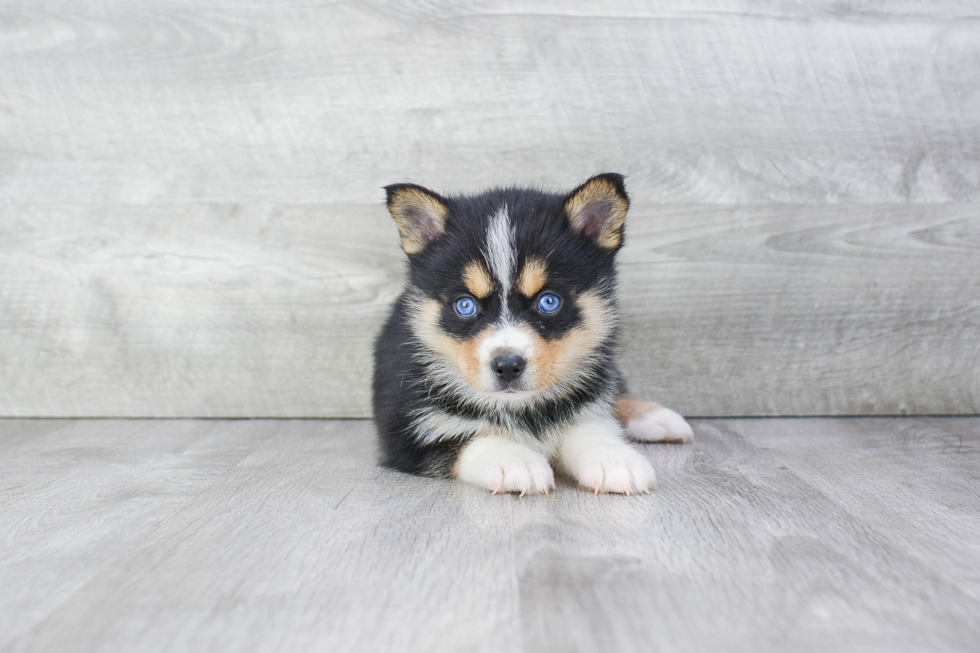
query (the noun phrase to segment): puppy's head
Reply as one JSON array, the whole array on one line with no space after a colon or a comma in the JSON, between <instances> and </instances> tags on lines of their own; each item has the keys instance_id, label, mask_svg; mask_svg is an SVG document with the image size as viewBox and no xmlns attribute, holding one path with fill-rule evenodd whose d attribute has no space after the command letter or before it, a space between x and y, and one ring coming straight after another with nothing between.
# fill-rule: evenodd
<instances>
[{"instance_id":1,"label":"puppy's head","mask_svg":"<svg viewBox=\"0 0 980 653\"><path fill-rule=\"evenodd\" d=\"M623 227L629 203L620 174L598 174L565 196L524 189L498 189L474 196L444 197L414 184L387 186L387 206L399 229L402 247L409 257L408 321L422 349L418 354L430 372L466 396L492 404L519 404L561 395L596 380L596 373L608 365L615 345L616 324L614 256L623 243Z\"/></svg>"}]
</instances>

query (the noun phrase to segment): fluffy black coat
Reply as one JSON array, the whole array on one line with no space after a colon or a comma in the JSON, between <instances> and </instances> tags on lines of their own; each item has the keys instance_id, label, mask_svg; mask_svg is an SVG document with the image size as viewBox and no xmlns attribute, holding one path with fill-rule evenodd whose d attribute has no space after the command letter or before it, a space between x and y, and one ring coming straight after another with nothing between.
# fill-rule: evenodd
<instances>
[{"instance_id":1,"label":"fluffy black coat","mask_svg":"<svg viewBox=\"0 0 980 653\"><path fill-rule=\"evenodd\" d=\"M423 237L430 238L422 250L409 255L407 288L395 303L374 347L373 406L383 464L406 472L434 476L452 476L460 449L476 432L461 432L455 437L424 443L414 419L430 410L495 424L502 428L517 429L536 437L574 417L581 408L597 402L609 403L623 388L615 363L618 335L615 256L622 243L622 233L615 247L603 247L595 242L603 215L582 217L577 229L570 223L567 206L577 190L565 195L520 188L495 189L473 196L443 197L415 185L403 184L387 187L389 209L400 192L423 193L445 208L442 233L432 235L439 225L428 230L420 217ZM477 317L463 320L453 309L455 299L468 293L461 272L468 262L486 258L488 231L492 217L503 209L510 215L518 271L531 256L545 260L548 268L547 288L567 298L564 309L552 317L535 310L534 299L515 291L505 295L509 314L538 333L545 342L556 341L582 325L582 317L574 299L589 291L602 298L612 328L601 342L594 343L577 376L559 393L513 405L491 405L432 372L433 359L439 356L413 326L420 318L417 308L418 298L436 300L441 307L438 328L456 342L465 342L496 323L502 312L501 299L496 293L486 298ZM600 175L628 203L621 175ZM411 211L405 211L408 221L419 217Z\"/></svg>"}]
</instances>

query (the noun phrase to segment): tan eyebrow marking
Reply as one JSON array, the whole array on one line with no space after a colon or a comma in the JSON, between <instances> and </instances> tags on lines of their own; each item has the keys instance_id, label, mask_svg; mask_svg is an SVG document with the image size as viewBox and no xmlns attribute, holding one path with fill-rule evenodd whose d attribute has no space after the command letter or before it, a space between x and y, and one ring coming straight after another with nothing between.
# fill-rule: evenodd
<instances>
[{"instance_id":1,"label":"tan eyebrow marking","mask_svg":"<svg viewBox=\"0 0 980 653\"><path fill-rule=\"evenodd\" d=\"M532 297L544 287L547 281L547 267L544 261L538 258L529 258L525 264L518 279L518 288L521 293L527 297Z\"/></svg>"},{"instance_id":2,"label":"tan eyebrow marking","mask_svg":"<svg viewBox=\"0 0 980 653\"><path fill-rule=\"evenodd\" d=\"M492 291L492 280L489 274L483 266L476 261L472 261L464 267L463 274L463 280L466 287L474 296L480 299L484 299L490 295Z\"/></svg>"}]
</instances>

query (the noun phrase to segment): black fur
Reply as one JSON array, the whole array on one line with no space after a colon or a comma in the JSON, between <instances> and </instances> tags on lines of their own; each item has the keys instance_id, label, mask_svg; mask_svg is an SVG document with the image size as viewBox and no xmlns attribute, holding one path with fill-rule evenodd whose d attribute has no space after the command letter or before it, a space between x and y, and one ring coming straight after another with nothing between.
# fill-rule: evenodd
<instances>
[{"instance_id":1,"label":"black fur","mask_svg":"<svg viewBox=\"0 0 980 653\"><path fill-rule=\"evenodd\" d=\"M428 409L440 409L451 415L482 419L506 428L516 426L534 437L574 416L580 407L615 395L622 382L615 365L618 334L616 329L602 342L597 343L588 374L569 391L550 400L506 408L487 408L433 376L418 354L425 346L409 328L413 317L408 298L410 291L437 300L443 306L438 326L445 333L462 341L480 332L500 314L499 300L494 294L484 302L480 313L472 318L462 318L453 310L457 297L470 294L463 283L461 271L467 263L481 257L490 218L505 204L514 230L517 258L516 273L531 255L545 259L548 269L548 289L567 299L556 316L545 315L535 310L536 301L513 291L507 300L511 313L536 330L544 340L559 338L582 322L573 298L590 289L601 294L615 310L616 273L613 260L619 248L603 249L593 241L591 233L575 233L564 211L570 196L518 188L496 189L472 196L442 197L415 185L388 186L390 207L393 194L408 188L428 193L449 209L444 231L420 252L408 258L408 289L396 302L374 346L373 410L380 440L381 458L384 465L411 473L450 477L460 449L475 433L459 433L457 438L424 445L418 443L411 416ZM600 177L611 182L626 199L621 175L607 174Z\"/></svg>"}]
</instances>

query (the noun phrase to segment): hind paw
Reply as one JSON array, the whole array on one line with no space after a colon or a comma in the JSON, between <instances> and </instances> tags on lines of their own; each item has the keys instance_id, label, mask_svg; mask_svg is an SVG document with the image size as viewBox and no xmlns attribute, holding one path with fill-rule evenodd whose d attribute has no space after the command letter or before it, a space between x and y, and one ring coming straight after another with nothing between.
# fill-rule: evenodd
<instances>
[{"instance_id":1,"label":"hind paw","mask_svg":"<svg viewBox=\"0 0 980 653\"><path fill-rule=\"evenodd\" d=\"M650 408L644 411L636 411L625 423L625 430L631 439L641 442L665 442L682 443L691 441L694 435L691 427L685 419L675 411L652 404L647 404Z\"/></svg>"}]
</instances>

